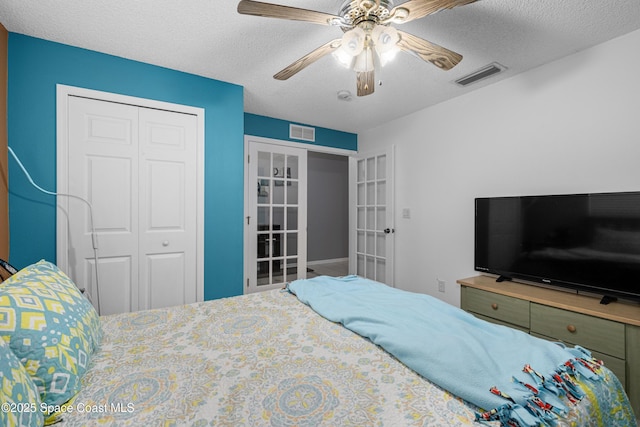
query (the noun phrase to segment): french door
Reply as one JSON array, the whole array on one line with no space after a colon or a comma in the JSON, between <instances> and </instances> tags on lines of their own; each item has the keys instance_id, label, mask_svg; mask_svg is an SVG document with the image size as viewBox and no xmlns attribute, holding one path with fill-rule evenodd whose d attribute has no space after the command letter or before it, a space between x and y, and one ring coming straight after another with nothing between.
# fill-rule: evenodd
<instances>
[{"instance_id":1,"label":"french door","mask_svg":"<svg viewBox=\"0 0 640 427\"><path fill-rule=\"evenodd\" d=\"M393 146L383 151L363 154L359 153L351 158L350 171L351 204L350 213L350 266L349 271L361 276L394 286L394 236L395 230L393 210L393 191L394 163Z\"/></svg>"},{"instance_id":2,"label":"french door","mask_svg":"<svg viewBox=\"0 0 640 427\"><path fill-rule=\"evenodd\" d=\"M246 253L245 258L245 293L281 288L288 282L306 277L307 229L307 193L307 150L288 146L260 142L249 139L247 143L247 176L245 232Z\"/></svg>"}]
</instances>

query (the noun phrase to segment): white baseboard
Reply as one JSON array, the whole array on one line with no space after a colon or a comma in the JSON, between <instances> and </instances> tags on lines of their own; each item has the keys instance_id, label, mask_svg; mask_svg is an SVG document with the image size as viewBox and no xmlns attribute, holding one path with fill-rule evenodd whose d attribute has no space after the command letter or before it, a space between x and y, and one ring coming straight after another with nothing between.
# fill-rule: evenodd
<instances>
[{"instance_id":1,"label":"white baseboard","mask_svg":"<svg viewBox=\"0 0 640 427\"><path fill-rule=\"evenodd\" d=\"M319 265L333 263L348 262L350 258L347 257L343 258L330 259L311 261L307 261L307 265L310 266L315 265Z\"/></svg>"}]
</instances>

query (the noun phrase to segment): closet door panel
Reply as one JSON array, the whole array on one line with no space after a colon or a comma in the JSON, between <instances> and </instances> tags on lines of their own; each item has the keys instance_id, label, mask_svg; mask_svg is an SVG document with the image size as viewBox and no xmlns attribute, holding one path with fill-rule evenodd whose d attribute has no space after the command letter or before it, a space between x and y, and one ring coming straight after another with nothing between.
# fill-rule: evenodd
<instances>
[{"instance_id":1,"label":"closet door panel","mask_svg":"<svg viewBox=\"0 0 640 427\"><path fill-rule=\"evenodd\" d=\"M69 97L68 193L84 198L92 205L92 212L86 203L74 197L68 199L68 235L70 275L79 287L88 289L96 305L100 305L100 315L138 310L138 299L135 291L138 281L138 175L138 107L79 97ZM96 285L94 254L94 243L97 247L99 258L99 279ZM92 223L97 236L94 242L92 236Z\"/></svg>"}]
</instances>

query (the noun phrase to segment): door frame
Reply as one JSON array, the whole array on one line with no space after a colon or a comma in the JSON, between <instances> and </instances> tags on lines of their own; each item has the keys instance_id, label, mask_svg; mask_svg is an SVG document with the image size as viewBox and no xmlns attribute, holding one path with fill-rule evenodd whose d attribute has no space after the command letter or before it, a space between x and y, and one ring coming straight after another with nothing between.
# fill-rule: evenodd
<instances>
[{"instance_id":1,"label":"door frame","mask_svg":"<svg viewBox=\"0 0 640 427\"><path fill-rule=\"evenodd\" d=\"M250 135L244 135L244 180L245 184L244 197L244 203L243 232L244 236L243 273L243 294L247 294L248 283L252 270L255 266L247 261L250 257L255 248L249 244L251 237L248 232L247 219L251 214L249 211L250 202L250 198L253 193L249 183L249 164L247 156L249 155L249 144L252 142L303 149L309 152L319 152L344 156L349 158L357 154L356 151L305 143L282 140Z\"/></svg>"},{"instance_id":2,"label":"door frame","mask_svg":"<svg viewBox=\"0 0 640 427\"><path fill-rule=\"evenodd\" d=\"M137 97L94 90L66 85L58 84L56 90L56 178L57 183L56 192L60 195L68 195L68 100L70 96L74 96L141 107L194 115L197 121L196 156L196 178L197 182L196 197L196 302L204 301L204 180L205 110L202 108ZM64 271L69 271L67 212L69 197L56 197L57 208L56 221L56 263Z\"/></svg>"}]
</instances>

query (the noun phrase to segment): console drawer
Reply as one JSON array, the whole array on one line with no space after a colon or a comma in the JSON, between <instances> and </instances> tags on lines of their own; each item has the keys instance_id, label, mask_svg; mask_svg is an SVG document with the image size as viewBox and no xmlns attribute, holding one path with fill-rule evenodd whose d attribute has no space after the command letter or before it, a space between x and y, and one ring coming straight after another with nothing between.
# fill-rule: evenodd
<instances>
[{"instance_id":1,"label":"console drawer","mask_svg":"<svg viewBox=\"0 0 640 427\"><path fill-rule=\"evenodd\" d=\"M504 322L500 320L490 317L485 316L477 313L472 313L475 317L488 322L500 325L507 326L513 329L521 330L521 331L526 333L529 334L529 329L527 328L522 327L512 323Z\"/></svg>"},{"instance_id":2,"label":"console drawer","mask_svg":"<svg viewBox=\"0 0 640 427\"><path fill-rule=\"evenodd\" d=\"M590 350L594 358L598 359L603 361L605 366L613 372L617 377L623 385L626 384L626 365L625 360L613 357L609 355ZM545 336L537 334L532 332L531 335L533 336L551 341L557 341L559 340Z\"/></svg>"},{"instance_id":3,"label":"console drawer","mask_svg":"<svg viewBox=\"0 0 640 427\"><path fill-rule=\"evenodd\" d=\"M538 304L531 303L531 333L541 334L568 343L574 344L578 343L582 347L621 359L625 359L625 325L617 322Z\"/></svg>"},{"instance_id":4,"label":"console drawer","mask_svg":"<svg viewBox=\"0 0 640 427\"><path fill-rule=\"evenodd\" d=\"M466 310L510 324L519 326L527 330L529 329L529 301L472 288L466 288Z\"/></svg>"}]
</instances>

